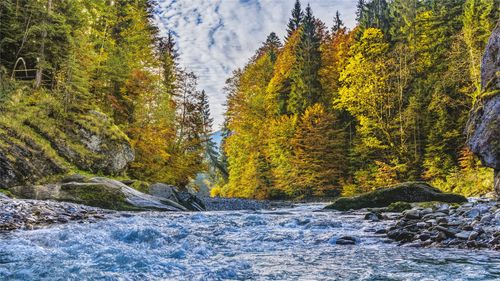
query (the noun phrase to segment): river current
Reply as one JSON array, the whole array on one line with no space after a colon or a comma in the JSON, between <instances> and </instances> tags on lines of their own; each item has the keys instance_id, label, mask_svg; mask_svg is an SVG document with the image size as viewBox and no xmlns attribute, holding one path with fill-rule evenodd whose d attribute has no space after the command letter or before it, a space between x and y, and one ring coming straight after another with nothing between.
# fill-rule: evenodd
<instances>
[{"instance_id":1,"label":"river current","mask_svg":"<svg viewBox=\"0 0 500 281\"><path fill-rule=\"evenodd\" d=\"M0 235L0 280L266 280L477 280L500 280L500 253L492 251L455 250L451 249L424 249L398 246L373 231L387 227L387 222L368 222L359 214L343 214L336 212L318 212L324 205L310 204L288 209L272 211L245 211L190 213L168 213L152 212L132 214L122 214L110 219L90 224L73 223L26 231L17 231ZM356 237L357 245L336 245L336 239L346 235Z\"/></svg>"}]
</instances>

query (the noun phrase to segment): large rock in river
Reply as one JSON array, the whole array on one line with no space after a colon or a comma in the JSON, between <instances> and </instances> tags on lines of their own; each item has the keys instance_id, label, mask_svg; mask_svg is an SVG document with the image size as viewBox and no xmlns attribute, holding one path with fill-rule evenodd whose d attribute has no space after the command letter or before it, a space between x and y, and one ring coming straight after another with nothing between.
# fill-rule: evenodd
<instances>
[{"instance_id":1,"label":"large rock in river","mask_svg":"<svg viewBox=\"0 0 500 281\"><path fill-rule=\"evenodd\" d=\"M149 194L161 198L165 198L177 203L192 211L205 211L206 208L202 200L200 199L194 194L190 192L186 189L181 189L175 186L165 184L161 183L156 183L149 186Z\"/></svg>"},{"instance_id":2,"label":"large rock in river","mask_svg":"<svg viewBox=\"0 0 500 281\"><path fill-rule=\"evenodd\" d=\"M500 198L500 21L499 21L490 38L482 61L481 78L482 91L476 102L470 114L466 131L468 138L468 145L473 152L481 158L482 164L495 170L494 190L498 198Z\"/></svg>"},{"instance_id":3,"label":"large rock in river","mask_svg":"<svg viewBox=\"0 0 500 281\"><path fill-rule=\"evenodd\" d=\"M77 203L90 206L116 210L131 210L135 211L146 210L177 211L187 211L187 208L171 200L142 193L116 180L101 177L78 179L74 177L56 184L17 186L9 189L15 196L28 199L49 200L63 201Z\"/></svg>"},{"instance_id":4,"label":"large rock in river","mask_svg":"<svg viewBox=\"0 0 500 281\"><path fill-rule=\"evenodd\" d=\"M381 207L386 207L395 202L420 202L437 201L451 203L460 203L467 202L466 198L460 195L447 193L443 193L437 189L424 182L408 182L377 190L354 197L343 197L337 199L325 208L328 209L334 209L344 211L352 209L372 208Z\"/></svg>"}]
</instances>

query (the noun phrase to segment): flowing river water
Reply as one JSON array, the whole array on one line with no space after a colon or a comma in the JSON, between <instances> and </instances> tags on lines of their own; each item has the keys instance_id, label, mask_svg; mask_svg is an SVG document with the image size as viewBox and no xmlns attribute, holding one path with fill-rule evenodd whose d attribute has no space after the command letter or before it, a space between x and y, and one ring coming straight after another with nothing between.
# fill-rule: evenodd
<instances>
[{"instance_id":1,"label":"flowing river water","mask_svg":"<svg viewBox=\"0 0 500 281\"><path fill-rule=\"evenodd\" d=\"M16 231L0 235L0 280L266 280L478 280L500 280L500 253L491 251L456 250L452 249L424 249L398 246L385 240L384 236L374 234L375 230L385 228L389 222L366 222L361 214L344 214L337 212L317 212L324 206L319 204L308 204L289 209L281 209L273 211L246 211L187 213L166 213L154 212L118 215L113 218L90 224L72 223L28 231ZM336 245L336 239L346 235L356 237L357 245Z\"/></svg>"}]
</instances>

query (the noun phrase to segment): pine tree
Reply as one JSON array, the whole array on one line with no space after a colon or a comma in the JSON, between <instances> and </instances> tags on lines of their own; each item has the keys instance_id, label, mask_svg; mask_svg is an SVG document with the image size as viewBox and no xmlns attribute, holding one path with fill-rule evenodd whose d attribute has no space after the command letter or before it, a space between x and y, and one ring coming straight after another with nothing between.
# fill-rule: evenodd
<instances>
[{"instance_id":1,"label":"pine tree","mask_svg":"<svg viewBox=\"0 0 500 281\"><path fill-rule=\"evenodd\" d=\"M469 70L471 78L474 83L476 88L475 93L477 95L481 88L480 81L480 71L481 59L490 34L495 22L491 20L491 14L493 14L495 5L494 0L467 0L464 5L463 28L464 40L467 45L469 52Z\"/></svg>"},{"instance_id":2,"label":"pine tree","mask_svg":"<svg viewBox=\"0 0 500 281\"><path fill-rule=\"evenodd\" d=\"M160 38L158 46L159 50L159 54L161 62L163 81L164 86L166 91L171 94L175 96L178 85L176 83L180 72L178 60L179 56L178 52L176 48L176 44L172 34L173 33L169 31L166 38Z\"/></svg>"},{"instance_id":3,"label":"pine tree","mask_svg":"<svg viewBox=\"0 0 500 281\"><path fill-rule=\"evenodd\" d=\"M287 31L287 39L291 37L293 33L297 31L300 27L302 24L304 14L302 10L300 0L296 0L294 7L292 11L292 16L289 21Z\"/></svg>"},{"instance_id":4,"label":"pine tree","mask_svg":"<svg viewBox=\"0 0 500 281\"><path fill-rule=\"evenodd\" d=\"M356 19L359 24L363 19L365 15L365 11L366 5L364 0L358 0L358 2L356 8Z\"/></svg>"},{"instance_id":5,"label":"pine tree","mask_svg":"<svg viewBox=\"0 0 500 281\"><path fill-rule=\"evenodd\" d=\"M291 90L288 105L288 111L295 114L303 113L306 108L318 102L322 102L322 91L318 73L321 67L320 40L316 32L316 21L312 13L311 7L308 5L304 18L304 22L300 32L300 41L295 52L296 62L290 75L291 81Z\"/></svg>"},{"instance_id":6,"label":"pine tree","mask_svg":"<svg viewBox=\"0 0 500 281\"><path fill-rule=\"evenodd\" d=\"M278 54L279 50L283 47L281 41L274 31L268 35L268 36L266 40L263 45L259 48L256 54L252 60L255 60L259 58L264 55L269 54L270 58L273 63L276 61Z\"/></svg>"},{"instance_id":7,"label":"pine tree","mask_svg":"<svg viewBox=\"0 0 500 281\"><path fill-rule=\"evenodd\" d=\"M334 20L334 22L332 28L332 34L335 34L345 27L343 21L341 20L339 11L337 9L336 14Z\"/></svg>"}]
</instances>

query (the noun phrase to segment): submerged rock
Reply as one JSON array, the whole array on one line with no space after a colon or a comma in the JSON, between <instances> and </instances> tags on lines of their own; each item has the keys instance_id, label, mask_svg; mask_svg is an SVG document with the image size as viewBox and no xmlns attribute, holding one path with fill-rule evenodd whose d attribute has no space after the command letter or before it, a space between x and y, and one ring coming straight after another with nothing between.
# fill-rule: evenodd
<instances>
[{"instance_id":1,"label":"submerged rock","mask_svg":"<svg viewBox=\"0 0 500 281\"><path fill-rule=\"evenodd\" d=\"M468 138L467 142L472 152L479 156L483 164L494 169L494 189L498 199L500 196L500 21L493 31L488 43L483 57L481 71L481 79L482 91L476 102L469 117L466 131Z\"/></svg>"},{"instance_id":2,"label":"submerged rock","mask_svg":"<svg viewBox=\"0 0 500 281\"><path fill-rule=\"evenodd\" d=\"M324 208L333 209L344 211L352 209L372 208L389 206L390 204L401 201L406 202L418 202L437 201L451 203L460 203L467 202L466 198L460 195L447 193L443 193L437 189L424 182L408 182L377 190L354 197L339 198Z\"/></svg>"}]
</instances>

